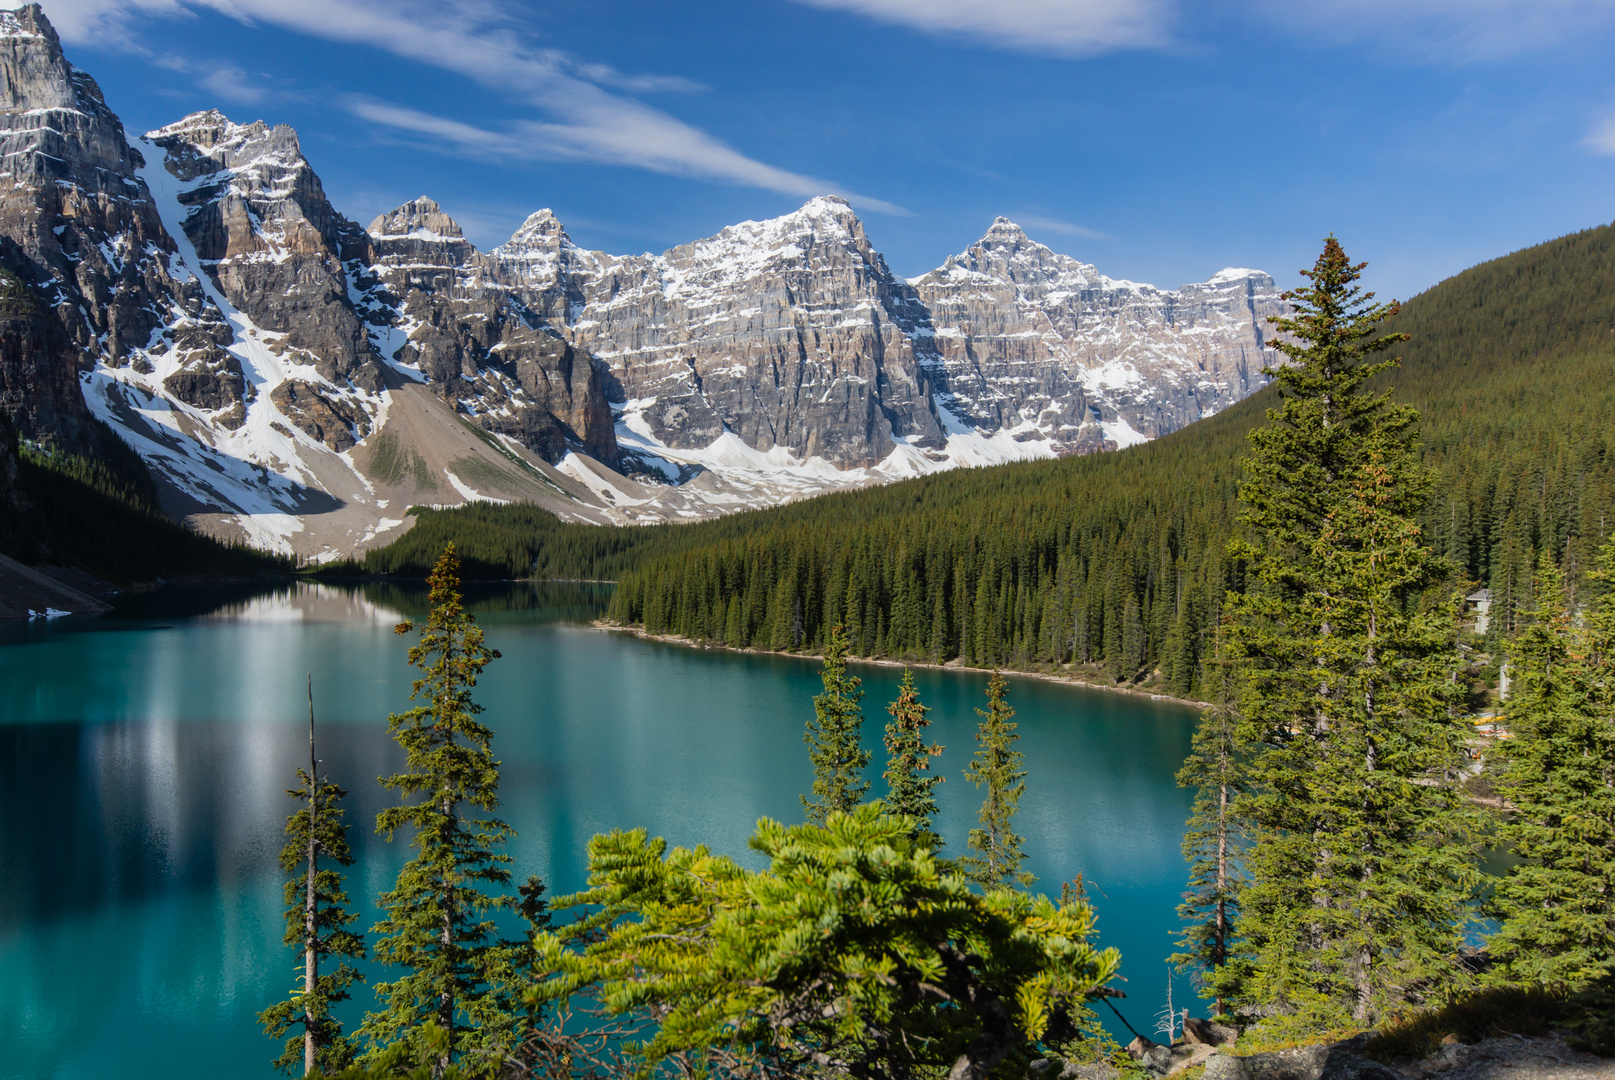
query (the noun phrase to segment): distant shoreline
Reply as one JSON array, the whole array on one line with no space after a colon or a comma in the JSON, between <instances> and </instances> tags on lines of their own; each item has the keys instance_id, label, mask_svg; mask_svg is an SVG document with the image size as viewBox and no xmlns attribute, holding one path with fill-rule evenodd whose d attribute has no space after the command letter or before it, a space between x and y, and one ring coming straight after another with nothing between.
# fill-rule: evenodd
<instances>
[{"instance_id":1,"label":"distant shoreline","mask_svg":"<svg viewBox=\"0 0 1615 1080\"><path fill-rule=\"evenodd\" d=\"M815 659L814 654L763 649L754 647L736 648L717 642L699 642L681 635L651 633L638 626L628 626L597 619L591 625L602 631L625 633L644 639L696 649L718 650L744 654L783 656L801 659ZM1081 679L1049 672L1033 672L1001 668L997 670L1006 675L1042 680L1060 685L1140 697L1201 709L1209 707L1209 703L1131 687L1087 682ZM881 666L975 673L989 675L996 669L965 665L957 662L940 664L924 661L880 658L848 657L850 663Z\"/></svg>"}]
</instances>

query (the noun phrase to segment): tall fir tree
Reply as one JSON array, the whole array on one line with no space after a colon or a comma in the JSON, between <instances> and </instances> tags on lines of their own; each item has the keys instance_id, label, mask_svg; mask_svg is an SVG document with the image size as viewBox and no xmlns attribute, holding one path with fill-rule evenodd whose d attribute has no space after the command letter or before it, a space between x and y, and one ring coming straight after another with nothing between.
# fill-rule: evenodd
<instances>
[{"instance_id":1,"label":"tall fir tree","mask_svg":"<svg viewBox=\"0 0 1615 1080\"><path fill-rule=\"evenodd\" d=\"M911 669L905 668L897 699L887 709L892 718L886 725L884 741L889 757L884 775L888 785L887 812L911 816L917 823L911 838L934 851L944 844L933 823L937 809L933 788L945 779L940 775L929 775L931 758L943 752L943 745L925 743L925 729L931 724L926 714L930 711L920 700Z\"/></svg>"},{"instance_id":2,"label":"tall fir tree","mask_svg":"<svg viewBox=\"0 0 1615 1080\"><path fill-rule=\"evenodd\" d=\"M382 1010L367 1015L361 1032L377 1050L403 1042L414 1060L429 1059L432 1075L441 1076L455 1060L472 1072L490 1067L525 1034L517 984L530 951L524 944L498 938L495 913L521 907L508 893L510 858L502 849L514 833L506 823L490 815L498 806L499 764L491 752L492 730L476 718L483 710L471 697L480 673L499 653L485 645L482 631L461 604L459 562L450 543L429 576L430 615L408 657L423 675L413 683L412 698L424 704L389 718L389 730L406 753L406 771L380 781L406 801L378 813L377 830L390 840L399 829L411 830L415 855L401 870L393 889L379 897L386 916L374 927L376 960L405 969L399 977L376 987ZM415 630L407 620L395 628L400 635Z\"/></svg>"},{"instance_id":3,"label":"tall fir tree","mask_svg":"<svg viewBox=\"0 0 1615 1080\"><path fill-rule=\"evenodd\" d=\"M1241 490L1243 535L1229 550L1248 570L1246 591L1229 596L1228 652L1239 668L1242 739L1267 746L1254 760L1248 886L1241 895L1238 942L1252 973L1240 992L1245 1004L1276 1012L1272 1025L1317 1031L1349 1022L1372 1024L1403 1006L1416 991L1425 1002L1442 1000L1460 988L1461 917L1476 880L1470 815L1458 784L1466 732L1453 709L1457 591L1443 584L1444 567L1425 546L1416 519L1430 485L1413 437L1416 411L1363 389L1365 381L1397 364L1372 358L1404 338L1380 329L1397 305L1378 304L1356 284L1362 271L1330 236L1304 287L1287 294L1294 316L1273 320L1289 363L1268 369L1280 387L1282 402L1253 433Z\"/></svg>"},{"instance_id":4,"label":"tall fir tree","mask_svg":"<svg viewBox=\"0 0 1615 1080\"><path fill-rule=\"evenodd\" d=\"M1241 811L1247 786L1248 748L1241 743L1234 685L1219 654L1208 661L1204 684L1208 707L1202 712L1189 755L1176 777L1178 786L1195 790L1192 812L1182 840L1182 851L1190 866L1188 889L1177 911L1185 926L1179 943L1183 951L1171 957L1179 966L1193 969L1203 995L1214 999L1217 1014L1225 1014L1227 999L1238 993L1244 965L1231 963L1234 926L1238 916L1246 833Z\"/></svg>"},{"instance_id":5,"label":"tall fir tree","mask_svg":"<svg viewBox=\"0 0 1615 1080\"><path fill-rule=\"evenodd\" d=\"M808 722L804 737L814 769L812 797L800 797L810 822L822 825L832 813L847 813L863 802L871 787L863 772L873 758L871 752L862 748L860 739L863 716L860 704L864 694L860 677L847 675L847 659L850 643L844 627L837 623L827 644L821 674L824 692L814 698L815 716Z\"/></svg>"},{"instance_id":6,"label":"tall fir tree","mask_svg":"<svg viewBox=\"0 0 1615 1080\"><path fill-rule=\"evenodd\" d=\"M1007 684L999 671L993 671L987 690L988 710L975 710L981 718L976 736L977 750L963 776L979 789L987 789L978 817L981 827L970 831L967 842L970 853L960 860L968 877L985 888L1030 885L1036 878L1020 868L1023 861L1022 841L1011 825L1026 784L1022 753L1013 746L1019 738L1013 718L1016 711L1007 703Z\"/></svg>"},{"instance_id":7,"label":"tall fir tree","mask_svg":"<svg viewBox=\"0 0 1615 1080\"><path fill-rule=\"evenodd\" d=\"M1487 946L1504 981L1541 985L1558 992L1576 992L1615 973L1615 594L1606 594L1601 606L1579 620L1567 599L1563 575L1544 552L1533 589L1537 609L1511 649L1516 679L1508 710L1512 738L1500 746L1499 790L1515 808L1502 825L1499 840L1523 860L1496 886L1493 905L1502 925ZM1603 547L1593 580L1615 585L1615 543Z\"/></svg>"},{"instance_id":8,"label":"tall fir tree","mask_svg":"<svg viewBox=\"0 0 1615 1080\"><path fill-rule=\"evenodd\" d=\"M364 938L347 928L359 918L350 910L341 872L330 865L345 867L353 864L341 802L347 792L328 779L318 777L312 683L309 677L309 768L296 770L300 786L286 793L304 805L290 816L286 829L287 841L280 854L281 869L294 875L285 884L286 924L284 943L296 949L302 962L301 985L291 998L263 1010L257 1018L271 1038L286 1038L283 1052L273 1065L288 1075L307 1075L317 1070L329 1074L343 1069L354 1060L353 1046L331 1011L333 1004L350 999L350 985L363 979L353 962L365 959ZM322 971L322 961L337 957L336 966ZM293 1027L302 1027L301 1033L287 1037Z\"/></svg>"}]
</instances>

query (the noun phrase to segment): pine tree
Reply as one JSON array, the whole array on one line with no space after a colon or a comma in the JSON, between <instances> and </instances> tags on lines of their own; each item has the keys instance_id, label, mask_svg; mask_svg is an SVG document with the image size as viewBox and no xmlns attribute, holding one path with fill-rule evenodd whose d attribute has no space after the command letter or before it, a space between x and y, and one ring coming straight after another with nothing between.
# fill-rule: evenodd
<instances>
[{"instance_id":1,"label":"pine tree","mask_svg":"<svg viewBox=\"0 0 1615 1080\"><path fill-rule=\"evenodd\" d=\"M1011 827L1025 785L1022 753L1014 748L1017 725L1011 721L1015 713L1006 700L1007 685L1001 674L994 670L987 689L988 710L976 710L981 719L978 726L976 753L963 775L979 789L987 788L978 819L983 827L970 830L967 843L971 853L960 860L969 878L986 888L1031 884L1035 877L1020 869L1023 860L1022 841Z\"/></svg>"},{"instance_id":2,"label":"pine tree","mask_svg":"<svg viewBox=\"0 0 1615 1080\"><path fill-rule=\"evenodd\" d=\"M888 795L885 801L887 812L913 817L917 821L912 839L934 851L943 845L942 837L934 831L933 822L937 807L932 789L945 777L921 775L929 772L931 757L941 754L944 748L939 744L926 745L923 731L931 724L926 715L928 707L922 704L913 682L912 670L905 668L897 699L887 709L893 719L886 724L884 741L888 754L887 768L883 775L888 784Z\"/></svg>"},{"instance_id":3,"label":"pine tree","mask_svg":"<svg viewBox=\"0 0 1615 1080\"><path fill-rule=\"evenodd\" d=\"M432 1062L432 1074L439 1077L457 1057L504 1050L522 1037L515 982L530 952L524 945L498 939L493 915L519 906L504 890L510 885L509 856L501 850L514 833L505 822L487 815L498 807L499 764L491 753L492 730L476 719L483 710L471 697L483 667L501 654L487 647L473 616L463 611L459 587L459 565L452 543L445 548L429 577L431 613L408 657L424 676L414 682L412 698L425 703L389 718L389 729L406 754L406 771L381 780L408 801L378 813L378 830L390 840L399 829L411 829L416 856L401 869L394 888L379 898L386 915L376 926L375 959L406 969L397 979L376 986L383 1009L367 1015L361 1032L378 1048L403 1040L417 1059L427 1055L434 1033L444 1039ZM399 634L415 630L409 621L397 626Z\"/></svg>"},{"instance_id":4,"label":"pine tree","mask_svg":"<svg viewBox=\"0 0 1615 1080\"><path fill-rule=\"evenodd\" d=\"M871 786L862 773L872 759L871 752L862 748L860 738L863 716L860 703L864 694L859 677L847 675L847 657L850 645L844 626L836 624L826 648L821 674L824 691L814 698L815 715L808 723L804 735L814 769L812 797L800 797L810 822L822 825L832 813L848 812L863 802Z\"/></svg>"},{"instance_id":5,"label":"pine tree","mask_svg":"<svg viewBox=\"0 0 1615 1080\"><path fill-rule=\"evenodd\" d=\"M1189 889L1177 910L1186 925L1179 943L1183 950L1171 959L1181 967L1193 967L1204 995L1214 998L1218 1015L1226 1012L1226 998L1239 989L1240 964L1230 965L1234 927L1238 915L1245 833L1240 804L1246 789L1247 748L1241 744L1235 688L1227 676L1226 665L1219 657L1208 663L1205 694L1210 700L1193 737L1190 754L1177 775L1178 786L1195 789L1193 808L1182 842L1183 855L1190 865Z\"/></svg>"},{"instance_id":6,"label":"pine tree","mask_svg":"<svg viewBox=\"0 0 1615 1080\"><path fill-rule=\"evenodd\" d=\"M1575 992L1615 972L1615 596L1606 595L1603 605L1579 626L1567 599L1563 575L1544 553L1533 590L1538 609L1512 649L1516 681L1508 712L1513 738L1500 746L1499 790L1514 807L1498 838L1523 860L1496 886L1494 907L1503 924L1487 945L1505 981L1542 985L1559 992ZM1615 544L1604 546L1593 580L1615 585Z\"/></svg>"},{"instance_id":7,"label":"pine tree","mask_svg":"<svg viewBox=\"0 0 1615 1080\"><path fill-rule=\"evenodd\" d=\"M1268 746L1254 761L1249 884L1240 897L1239 944L1252 969L1241 996L1287 1018L1273 1022L1313 1031L1346 1023L1372 1024L1407 1001L1415 986L1424 1001L1440 1001L1457 990L1461 916L1476 879L1467 808L1456 782L1466 735L1452 708L1457 592L1442 583L1443 566L1426 550L1416 519L1430 486L1411 432L1417 413L1363 390L1363 382L1397 363L1371 359L1403 336L1383 333L1379 325L1397 306L1377 304L1355 284L1361 273L1330 236L1306 286L1288 294L1296 315L1274 321L1290 363L1269 370L1281 388L1282 403L1253 434L1241 496L1247 537L1229 548L1250 572L1246 592L1230 596L1229 650L1240 669L1243 740Z\"/></svg>"},{"instance_id":8,"label":"pine tree","mask_svg":"<svg viewBox=\"0 0 1615 1080\"><path fill-rule=\"evenodd\" d=\"M274 1064L282 1073L307 1075L316 1069L329 1074L344 1068L353 1061L353 1046L343 1033L342 1024L331 1015L332 1004L350 999L349 986L363 978L351 962L365 958L363 937L347 929L359 916L347 910L348 899L340 871L330 868L330 862L343 867L353 865L341 803L347 792L327 779L318 778L311 676L309 682L309 768L296 770L300 786L286 793L306 805L289 816L280 862L283 871L296 874L285 883L286 927L284 942L302 954L302 984L291 998L262 1011L257 1019L272 1038L286 1038L284 1051ZM338 957L336 968L321 971L321 960ZM303 1033L287 1038L289 1029L301 1025Z\"/></svg>"}]
</instances>

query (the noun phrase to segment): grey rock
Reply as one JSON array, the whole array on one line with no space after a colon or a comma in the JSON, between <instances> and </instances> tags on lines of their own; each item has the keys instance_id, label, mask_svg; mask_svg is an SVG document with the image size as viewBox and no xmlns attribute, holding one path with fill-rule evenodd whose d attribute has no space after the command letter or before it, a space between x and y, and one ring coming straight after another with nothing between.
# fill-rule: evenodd
<instances>
[{"instance_id":1,"label":"grey rock","mask_svg":"<svg viewBox=\"0 0 1615 1080\"><path fill-rule=\"evenodd\" d=\"M999 217L979 242L914 283L917 296L930 313L930 334L950 392L950 409L989 430L1028 424L1049 437L1065 452L1083 452L1116 444L1117 422L1151 439L1226 408L1264 385L1266 318L1284 309L1272 278L1257 271L1225 270L1209 281L1171 291L1103 276L1096 268L1038 245L1010 220Z\"/></svg>"},{"instance_id":2,"label":"grey rock","mask_svg":"<svg viewBox=\"0 0 1615 1080\"><path fill-rule=\"evenodd\" d=\"M1356 1043L1337 1043L1237 1057L1226 1053L1215 1054L1207 1062L1204 1080L1403 1080L1400 1074L1386 1066L1361 1056Z\"/></svg>"},{"instance_id":3,"label":"grey rock","mask_svg":"<svg viewBox=\"0 0 1615 1080\"><path fill-rule=\"evenodd\" d=\"M1227 1026L1213 1023L1204 1019L1186 1016L1183 1021L1183 1038L1186 1043L1216 1046L1232 1043L1237 1037L1237 1032Z\"/></svg>"},{"instance_id":4,"label":"grey rock","mask_svg":"<svg viewBox=\"0 0 1615 1080\"><path fill-rule=\"evenodd\" d=\"M351 448L371 431L369 415L339 397L322 392L319 386L299 380L287 380L271 391L270 397L281 413L297 427L335 451L341 452Z\"/></svg>"},{"instance_id":5,"label":"grey rock","mask_svg":"<svg viewBox=\"0 0 1615 1080\"><path fill-rule=\"evenodd\" d=\"M185 184L180 199L191 211L183 222L184 231L222 294L264 330L285 335L281 344L314 366L325 379L375 391L384 383L363 319L350 298L344 259L365 252L365 233L331 207L319 179L303 155L295 132L288 125L234 124L216 110L208 110L147 134L146 139L164 151L164 168Z\"/></svg>"},{"instance_id":6,"label":"grey rock","mask_svg":"<svg viewBox=\"0 0 1615 1080\"><path fill-rule=\"evenodd\" d=\"M0 191L0 264L8 271L6 323L0 331L0 404L23 436L51 441L76 452L87 452L95 440L77 376L100 360L113 367L124 365L133 351L148 344L166 309L180 302L200 307L199 290L179 287L167 277L167 254L174 249L137 173L145 160L127 142L121 122L107 107L95 80L66 61L57 35L37 4L0 12L0 147L11 182Z\"/></svg>"}]
</instances>

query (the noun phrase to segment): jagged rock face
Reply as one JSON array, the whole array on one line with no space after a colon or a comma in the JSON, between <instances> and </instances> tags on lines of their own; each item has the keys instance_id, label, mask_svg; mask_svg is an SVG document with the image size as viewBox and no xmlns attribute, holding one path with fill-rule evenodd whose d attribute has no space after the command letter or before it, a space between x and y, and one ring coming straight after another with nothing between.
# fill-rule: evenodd
<instances>
[{"instance_id":1,"label":"jagged rock face","mask_svg":"<svg viewBox=\"0 0 1615 1080\"><path fill-rule=\"evenodd\" d=\"M781 219L744 223L657 256L613 256L576 247L549 210L531 216L508 243L469 263L513 292L529 310L610 366L612 396L666 446L700 449L730 430L759 451L782 447L801 459L817 454L842 467L869 465L887 456L898 442L939 449L949 431L1004 432L1055 453L1089 452L1158 436L1215 412L1261 387L1263 320L1283 307L1270 277L1256 271L1225 271L1209 282L1172 291L1106 278L1095 269L1033 242L1014 224L1000 218L978 244L912 284L893 277L846 202L826 196Z\"/></svg>"},{"instance_id":2,"label":"jagged rock face","mask_svg":"<svg viewBox=\"0 0 1615 1080\"><path fill-rule=\"evenodd\" d=\"M288 125L235 124L216 111L207 111L147 134L146 139L165 151L164 168L182 182L178 199L191 210L182 226L201 261L228 300L263 329L286 335L281 345L333 383L347 382L370 391L379 391L385 383L365 323L351 301L344 260L365 254L365 234L331 207L318 178L302 154L296 134Z\"/></svg>"},{"instance_id":3,"label":"jagged rock face","mask_svg":"<svg viewBox=\"0 0 1615 1080\"><path fill-rule=\"evenodd\" d=\"M1170 291L1105 277L1093 267L1032 242L1018 226L1000 217L978 243L913 283L932 320L929 329L951 396L948 406L957 413L991 429L1029 425L1069 452L1104 448L1107 422L1122 421L1136 433L1153 438L1223 409L1264 385L1262 350L1266 318L1284 309L1272 278L1258 271L1226 270L1208 282Z\"/></svg>"},{"instance_id":4,"label":"jagged rock face","mask_svg":"<svg viewBox=\"0 0 1615 1080\"><path fill-rule=\"evenodd\" d=\"M490 261L465 240L459 226L429 199L420 198L376 218L369 227L373 274L386 294L373 309L384 315L389 303L407 337L392 355L398 362L416 368L464 412L476 416L486 429L513 437L551 463L559 460L573 444L599 460L615 464L618 454L604 370L587 355L564 340L490 272Z\"/></svg>"},{"instance_id":5,"label":"jagged rock face","mask_svg":"<svg viewBox=\"0 0 1615 1080\"><path fill-rule=\"evenodd\" d=\"M271 391L270 396L280 412L301 429L322 442L331 449L340 452L350 449L361 439L370 433L371 423L366 411L339 397L323 392L318 385L290 378Z\"/></svg>"},{"instance_id":6,"label":"jagged rock face","mask_svg":"<svg viewBox=\"0 0 1615 1080\"><path fill-rule=\"evenodd\" d=\"M136 172L144 160L129 146L118 118L108 109L94 80L65 61L55 32L36 4L0 13L0 145L7 184L0 185L0 231L7 240L1 260L56 317L54 328L29 315L8 317L0 350L0 376L7 411L24 437L52 440L75 452L89 449L88 414L75 375L101 361L117 366L126 362L133 351L146 347L172 307L201 315L201 293L170 280L167 270L172 245Z\"/></svg>"},{"instance_id":7,"label":"jagged rock face","mask_svg":"<svg viewBox=\"0 0 1615 1080\"><path fill-rule=\"evenodd\" d=\"M892 275L848 204L825 196L782 218L735 225L713 237L654 256L615 257L576 248L547 210L529 219L511 241L489 253L490 272L518 293L531 310L566 330L571 340L609 365L618 401L656 399L640 411L658 439L675 447L706 447L728 429L759 451L781 446L800 458L818 455L840 465L873 465L893 450L896 436L940 446L942 431L929 397L933 387L905 323L919 318L912 290Z\"/></svg>"},{"instance_id":8,"label":"jagged rock face","mask_svg":"<svg viewBox=\"0 0 1615 1080\"><path fill-rule=\"evenodd\" d=\"M174 512L237 523L242 539L308 555L347 554L403 523L396 515L414 498L533 498L576 520L647 521L697 516L953 467L1105 448L1162 434L1238 400L1261 384L1262 319L1281 306L1266 275L1238 270L1171 292L1114 280L1038 245L1001 219L978 244L912 284L894 277L846 202L825 196L773 221L745 222L660 255L616 256L577 247L550 211L534 213L505 245L479 253L437 203L417 198L361 228L333 209L291 129L197 113L131 144L92 79L70 66L38 6L0 13L0 146L11 185L0 185L0 409L26 437L93 454L104 419L149 462ZM648 473L677 487L627 482L598 462Z\"/></svg>"}]
</instances>

